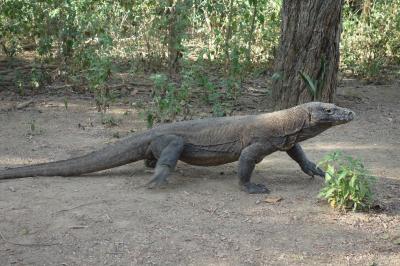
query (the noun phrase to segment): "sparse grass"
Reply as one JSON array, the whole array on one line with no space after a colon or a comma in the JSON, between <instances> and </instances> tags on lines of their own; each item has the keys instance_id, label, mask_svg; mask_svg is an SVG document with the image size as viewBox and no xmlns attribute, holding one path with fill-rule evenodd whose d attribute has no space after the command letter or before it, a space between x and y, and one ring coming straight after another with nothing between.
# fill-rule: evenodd
<instances>
[{"instance_id":1,"label":"sparse grass","mask_svg":"<svg viewBox=\"0 0 400 266\"><path fill-rule=\"evenodd\" d=\"M44 133L44 129L40 127L36 121L36 120L33 119L27 123L28 125L28 129L26 135L29 137L40 135Z\"/></svg>"},{"instance_id":2,"label":"sparse grass","mask_svg":"<svg viewBox=\"0 0 400 266\"><path fill-rule=\"evenodd\" d=\"M108 127L112 127L117 126L121 123L121 120L116 118L113 116L109 114L102 114L101 117L101 123L106 126Z\"/></svg>"}]
</instances>

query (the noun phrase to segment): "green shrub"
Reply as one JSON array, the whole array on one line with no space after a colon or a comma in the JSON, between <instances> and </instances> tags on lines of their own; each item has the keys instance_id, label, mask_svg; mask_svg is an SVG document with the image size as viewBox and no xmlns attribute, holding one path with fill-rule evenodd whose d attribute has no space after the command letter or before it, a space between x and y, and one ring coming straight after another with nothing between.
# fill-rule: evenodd
<instances>
[{"instance_id":1,"label":"green shrub","mask_svg":"<svg viewBox=\"0 0 400 266\"><path fill-rule=\"evenodd\" d=\"M145 107L145 111L144 114L146 118L149 129L154 125L155 122L170 122L175 120L177 115L182 114L186 115L188 111L189 87L183 81L181 86L178 89L175 84L171 82L167 76L163 74L155 74L150 77L154 84L152 95L153 100L151 104Z\"/></svg>"},{"instance_id":2,"label":"green shrub","mask_svg":"<svg viewBox=\"0 0 400 266\"><path fill-rule=\"evenodd\" d=\"M351 209L355 210L370 209L373 198L372 189L371 187L376 178L369 173L360 160L352 158L353 157L343 155L343 153L339 151L335 151L325 156L319 164L326 172L325 179L325 185L319 193L319 197L327 199L331 206L343 210Z\"/></svg>"}]
</instances>

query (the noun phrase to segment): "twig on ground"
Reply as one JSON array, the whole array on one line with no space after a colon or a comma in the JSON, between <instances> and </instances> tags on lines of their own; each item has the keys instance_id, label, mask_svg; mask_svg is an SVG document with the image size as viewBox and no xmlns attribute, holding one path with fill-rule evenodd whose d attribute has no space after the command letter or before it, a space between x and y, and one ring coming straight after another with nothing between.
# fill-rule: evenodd
<instances>
[{"instance_id":1,"label":"twig on ground","mask_svg":"<svg viewBox=\"0 0 400 266\"><path fill-rule=\"evenodd\" d=\"M40 65L27 65L25 66L13 67L9 69L1 70L0 69L0 74L3 75L10 73L12 73L16 71L20 71L29 70L27 71L34 69L53 69L58 67L55 65L44 65L46 66Z\"/></svg>"},{"instance_id":2,"label":"twig on ground","mask_svg":"<svg viewBox=\"0 0 400 266\"><path fill-rule=\"evenodd\" d=\"M24 108L28 106L35 101L31 100L28 100L28 101L20 103L16 105L15 109L19 110Z\"/></svg>"},{"instance_id":3,"label":"twig on ground","mask_svg":"<svg viewBox=\"0 0 400 266\"><path fill-rule=\"evenodd\" d=\"M140 83L129 82L129 83L116 84L108 85L106 86L111 89L128 88L132 88L132 89L136 87L149 87L153 86L152 84ZM139 91L137 92L147 92L145 91L137 90Z\"/></svg>"},{"instance_id":4,"label":"twig on ground","mask_svg":"<svg viewBox=\"0 0 400 266\"><path fill-rule=\"evenodd\" d=\"M61 85L47 85L46 88L49 89L59 90L62 89L73 87L73 85L69 84L63 84Z\"/></svg>"},{"instance_id":5,"label":"twig on ground","mask_svg":"<svg viewBox=\"0 0 400 266\"><path fill-rule=\"evenodd\" d=\"M56 212L54 213L56 214L69 211L79 208L90 205L97 204L106 203L106 201L104 200L99 200L101 201L96 201L83 204L67 209L63 209Z\"/></svg>"},{"instance_id":6,"label":"twig on ground","mask_svg":"<svg viewBox=\"0 0 400 266\"><path fill-rule=\"evenodd\" d=\"M17 243L9 240L5 238L1 231L0 232L0 238L5 242L13 245L24 246L49 246L58 245L61 243Z\"/></svg>"},{"instance_id":7,"label":"twig on ground","mask_svg":"<svg viewBox=\"0 0 400 266\"><path fill-rule=\"evenodd\" d=\"M105 254L114 255L125 254L125 252L108 252Z\"/></svg>"},{"instance_id":8,"label":"twig on ground","mask_svg":"<svg viewBox=\"0 0 400 266\"><path fill-rule=\"evenodd\" d=\"M88 228L88 226L78 225L74 225L76 226L70 226L69 229L83 229Z\"/></svg>"},{"instance_id":9,"label":"twig on ground","mask_svg":"<svg viewBox=\"0 0 400 266\"><path fill-rule=\"evenodd\" d=\"M33 100L29 100L18 104L12 104L12 105L5 108L0 109L0 111L7 111L18 110L23 109L27 107L34 102Z\"/></svg>"}]
</instances>

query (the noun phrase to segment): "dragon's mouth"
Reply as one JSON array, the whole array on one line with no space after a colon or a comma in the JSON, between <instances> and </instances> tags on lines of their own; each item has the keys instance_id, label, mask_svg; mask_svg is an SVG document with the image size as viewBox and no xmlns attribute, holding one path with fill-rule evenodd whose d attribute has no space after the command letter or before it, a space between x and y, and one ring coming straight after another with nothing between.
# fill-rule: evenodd
<instances>
[{"instance_id":1,"label":"dragon's mouth","mask_svg":"<svg viewBox=\"0 0 400 266\"><path fill-rule=\"evenodd\" d=\"M343 107L343 111L339 114L338 113L337 118L334 122L334 125L342 124L347 123L351 121L355 118L355 113L349 109L344 109Z\"/></svg>"}]
</instances>

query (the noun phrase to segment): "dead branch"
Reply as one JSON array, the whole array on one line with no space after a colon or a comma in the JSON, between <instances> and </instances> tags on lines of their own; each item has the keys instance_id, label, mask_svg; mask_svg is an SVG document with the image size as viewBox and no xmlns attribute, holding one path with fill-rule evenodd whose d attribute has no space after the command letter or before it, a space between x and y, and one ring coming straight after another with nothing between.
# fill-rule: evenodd
<instances>
[{"instance_id":1,"label":"dead branch","mask_svg":"<svg viewBox=\"0 0 400 266\"><path fill-rule=\"evenodd\" d=\"M35 246L47 246L60 245L60 243L19 243L11 241L5 238L1 231L0 232L0 238L5 242L13 245L24 246L32 247Z\"/></svg>"},{"instance_id":2,"label":"dead branch","mask_svg":"<svg viewBox=\"0 0 400 266\"><path fill-rule=\"evenodd\" d=\"M63 209L56 212L56 214L59 214L60 213L69 211L83 207L91 205L105 203L103 204L108 203L104 200L99 200L101 201L96 201L82 204L68 209Z\"/></svg>"},{"instance_id":3,"label":"dead branch","mask_svg":"<svg viewBox=\"0 0 400 266\"><path fill-rule=\"evenodd\" d=\"M21 103L15 104L17 103L10 105L12 106L9 106L5 108L0 109L0 111L6 111L6 112L14 110L19 110L23 109L27 107L31 104L35 102L33 100L29 100Z\"/></svg>"}]
</instances>

